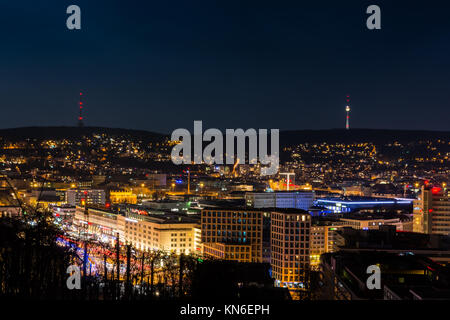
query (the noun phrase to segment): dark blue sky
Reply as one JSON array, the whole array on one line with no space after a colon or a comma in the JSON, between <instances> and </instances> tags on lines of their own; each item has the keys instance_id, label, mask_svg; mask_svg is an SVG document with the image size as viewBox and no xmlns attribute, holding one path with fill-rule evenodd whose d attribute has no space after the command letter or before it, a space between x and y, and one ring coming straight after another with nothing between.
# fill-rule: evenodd
<instances>
[{"instance_id":1,"label":"dark blue sky","mask_svg":"<svg viewBox=\"0 0 450 320\"><path fill-rule=\"evenodd\" d=\"M345 127L345 97L348 92L352 98L351 126L361 128L382 128L450 130L450 5L443 1L299 1L255 1L233 0L159 1L115 0L59 1L50 0L30 1L3 1L0 6L0 30L2 46L0 52L0 90L3 115L0 120L0 128L36 125L74 125L76 121L78 92L82 90L85 95L85 125L130 128L167 132L179 127L193 128L193 120L204 120L204 127L235 128L321 129ZM82 13L82 30L72 32L66 28L66 7L72 4L80 5ZM382 30L371 31L366 28L366 7L371 4L379 4L382 15Z\"/></svg>"}]
</instances>

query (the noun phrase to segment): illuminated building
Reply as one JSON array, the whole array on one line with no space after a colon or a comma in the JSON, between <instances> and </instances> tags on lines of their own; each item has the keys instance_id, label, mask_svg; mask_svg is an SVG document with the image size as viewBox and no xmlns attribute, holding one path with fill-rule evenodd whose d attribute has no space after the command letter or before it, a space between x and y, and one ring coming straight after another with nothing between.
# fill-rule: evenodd
<instances>
[{"instance_id":1,"label":"illuminated building","mask_svg":"<svg viewBox=\"0 0 450 320\"><path fill-rule=\"evenodd\" d=\"M213 208L211 209L203 209L201 213L202 233L202 241L205 255L226 260L234 260L240 262L263 262L263 225L264 211L238 208Z\"/></svg>"},{"instance_id":2,"label":"illuminated building","mask_svg":"<svg viewBox=\"0 0 450 320\"><path fill-rule=\"evenodd\" d=\"M84 189L88 189L92 188L93 184L93 180L91 179L81 179L83 180L78 180L75 185L76 185L76 188Z\"/></svg>"},{"instance_id":3,"label":"illuminated building","mask_svg":"<svg viewBox=\"0 0 450 320\"><path fill-rule=\"evenodd\" d=\"M115 191L110 191L110 200L112 204L127 203L132 204L136 204L137 202L137 195L133 194L131 191L127 190L113 190Z\"/></svg>"},{"instance_id":4,"label":"illuminated building","mask_svg":"<svg viewBox=\"0 0 450 320\"><path fill-rule=\"evenodd\" d=\"M314 191L294 191L292 192L274 192L246 193L245 198L247 206L255 208L294 208L298 209L307 210L313 205L314 199Z\"/></svg>"},{"instance_id":5,"label":"illuminated building","mask_svg":"<svg viewBox=\"0 0 450 320\"><path fill-rule=\"evenodd\" d=\"M86 230L86 225L88 231L104 241L112 244L118 233L121 240L124 236L124 217L106 209L94 208L87 207L88 212L87 216L85 208L77 205L73 222L78 229L78 231Z\"/></svg>"},{"instance_id":6,"label":"illuminated building","mask_svg":"<svg viewBox=\"0 0 450 320\"><path fill-rule=\"evenodd\" d=\"M74 216L75 216L76 208L75 206L66 205L62 205L60 206L56 206L52 207L52 212L54 217L59 220L64 221L70 222L72 221Z\"/></svg>"},{"instance_id":7,"label":"illuminated building","mask_svg":"<svg viewBox=\"0 0 450 320\"><path fill-rule=\"evenodd\" d=\"M368 187L356 185L357 186L348 186L343 188L344 190L344 196L360 196L364 197L364 196L368 197L372 195L372 191L370 187Z\"/></svg>"},{"instance_id":8,"label":"illuminated building","mask_svg":"<svg viewBox=\"0 0 450 320\"><path fill-rule=\"evenodd\" d=\"M336 246L336 231L342 226L337 226L330 222L331 223L321 223L315 224L311 226L310 237L310 265L312 270L317 270L320 263L320 256L325 253L332 252L336 251L338 249Z\"/></svg>"},{"instance_id":9,"label":"illuminated building","mask_svg":"<svg viewBox=\"0 0 450 320\"><path fill-rule=\"evenodd\" d=\"M271 254L272 276L275 280L275 286L288 288L293 299L297 299L301 298L303 294L307 292L309 279L310 261L310 236L311 216L303 210L293 209L282 209L271 212Z\"/></svg>"},{"instance_id":10,"label":"illuminated building","mask_svg":"<svg viewBox=\"0 0 450 320\"><path fill-rule=\"evenodd\" d=\"M199 226L195 220L185 217L167 214L156 216L149 216L134 214L121 215L106 209L92 208L88 208L88 216L85 215L85 209L82 207L77 207L75 218L75 224L79 226L88 225L89 232L106 241L114 241L118 232L121 241L132 244L136 249L143 250L162 250L168 252L183 253L187 254L196 252L201 254L201 239Z\"/></svg>"},{"instance_id":11,"label":"illuminated building","mask_svg":"<svg viewBox=\"0 0 450 320\"><path fill-rule=\"evenodd\" d=\"M143 216L134 214L128 215L125 219L125 241L132 243L137 248L141 250L159 249L168 252L183 253L187 254L196 252L201 254L200 237L200 229L195 221L181 216L171 216L167 215L155 217L151 216Z\"/></svg>"},{"instance_id":12,"label":"illuminated building","mask_svg":"<svg viewBox=\"0 0 450 320\"><path fill-rule=\"evenodd\" d=\"M235 244L219 243L208 243L204 245L204 255L209 256L218 259L241 262L251 262L252 256L252 246L250 245Z\"/></svg>"},{"instance_id":13,"label":"illuminated building","mask_svg":"<svg viewBox=\"0 0 450 320\"><path fill-rule=\"evenodd\" d=\"M317 206L321 206L326 208L330 210L335 213L347 213L362 209L389 210L410 209L413 199L395 199L387 198L367 197L363 197L350 196L346 197L334 197L317 199L315 203Z\"/></svg>"},{"instance_id":14,"label":"illuminated building","mask_svg":"<svg viewBox=\"0 0 450 320\"><path fill-rule=\"evenodd\" d=\"M417 200L414 201L413 206L413 213L414 221L413 228L414 232L430 234L437 234L450 235L450 198L447 192L447 190L439 187L429 187L423 186L420 195Z\"/></svg>"},{"instance_id":15,"label":"illuminated building","mask_svg":"<svg viewBox=\"0 0 450 320\"><path fill-rule=\"evenodd\" d=\"M87 201L86 203L89 205L105 205L105 191L100 189L88 189L84 190L80 189L70 189L66 191L66 202L73 206L78 206L83 205L82 201Z\"/></svg>"},{"instance_id":16,"label":"illuminated building","mask_svg":"<svg viewBox=\"0 0 450 320\"><path fill-rule=\"evenodd\" d=\"M412 221L406 218L402 219L398 217L390 217L359 216L349 217L339 219L339 221L335 224L341 226L351 227L355 229L368 230L375 230L379 229L383 225L391 225L395 226L397 231L412 231Z\"/></svg>"},{"instance_id":17,"label":"illuminated building","mask_svg":"<svg viewBox=\"0 0 450 320\"><path fill-rule=\"evenodd\" d=\"M26 203L33 207L38 208L44 208L46 209L50 207L62 205L64 202L64 197L59 194L55 189L49 188L42 188L38 190L34 190L30 193L22 193L22 197Z\"/></svg>"}]
</instances>

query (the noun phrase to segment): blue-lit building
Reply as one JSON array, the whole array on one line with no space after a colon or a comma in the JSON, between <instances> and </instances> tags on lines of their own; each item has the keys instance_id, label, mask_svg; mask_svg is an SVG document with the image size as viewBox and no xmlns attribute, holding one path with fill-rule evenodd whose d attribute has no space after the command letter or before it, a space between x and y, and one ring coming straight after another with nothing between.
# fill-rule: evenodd
<instances>
[{"instance_id":1,"label":"blue-lit building","mask_svg":"<svg viewBox=\"0 0 450 320\"><path fill-rule=\"evenodd\" d=\"M334 213L347 213L357 211L362 209L375 210L412 210L412 205L413 199L388 198L368 197L348 196L346 197L330 197L318 199L315 201L315 205L325 208L330 211Z\"/></svg>"}]
</instances>

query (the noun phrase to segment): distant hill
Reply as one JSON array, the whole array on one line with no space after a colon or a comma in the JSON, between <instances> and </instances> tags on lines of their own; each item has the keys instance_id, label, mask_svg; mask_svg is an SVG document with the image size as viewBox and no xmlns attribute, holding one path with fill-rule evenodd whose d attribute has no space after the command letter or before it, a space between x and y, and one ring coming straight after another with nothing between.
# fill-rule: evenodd
<instances>
[{"instance_id":1,"label":"distant hill","mask_svg":"<svg viewBox=\"0 0 450 320\"><path fill-rule=\"evenodd\" d=\"M60 126L58 127L23 127L7 129L0 129L0 137L17 140L24 139L60 139L64 138L71 139L76 139L85 135L100 134L105 134L109 136L128 136L138 138L147 141L159 141L164 139L169 136L161 134L142 130L136 130L116 128L92 127L68 127Z\"/></svg>"},{"instance_id":2,"label":"distant hill","mask_svg":"<svg viewBox=\"0 0 450 320\"><path fill-rule=\"evenodd\" d=\"M302 130L280 131L280 142L281 146L286 146L301 143L316 143L325 142L334 143L373 142L379 144L383 144L396 141L401 142L413 142L421 140L434 140L441 139L446 141L450 141L450 131L394 130L368 129L353 129L349 130L341 129L332 129L328 130ZM137 138L146 141L161 141L171 136L163 134L142 130L136 130L116 128L92 127L69 127L59 126L57 127L23 127L7 129L0 129L0 137L17 140L24 139L59 139L63 138L76 139L84 135L101 134L105 134L109 136L127 136Z\"/></svg>"},{"instance_id":3,"label":"distant hill","mask_svg":"<svg viewBox=\"0 0 450 320\"><path fill-rule=\"evenodd\" d=\"M415 142L421 140L434 140L441 139L446 141L450 141L450 131L433 131L411 130L393 130L371 129L352 129L348 130L342 129L331 129L329 130L306 130L284 131L280 131L280 144L284 146L306 142L311 143L327 142L332 143L372 142L378 144L383 144L393 142L395 141L404 143L411 142Z\"/></svg>"}]
</instances>

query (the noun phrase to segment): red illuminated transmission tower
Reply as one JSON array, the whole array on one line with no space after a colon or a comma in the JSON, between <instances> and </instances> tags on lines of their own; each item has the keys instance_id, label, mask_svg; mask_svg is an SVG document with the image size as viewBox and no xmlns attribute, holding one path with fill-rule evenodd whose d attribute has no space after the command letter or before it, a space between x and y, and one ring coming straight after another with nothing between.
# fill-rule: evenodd
<instances>
[{"instance_id":1,"label":"red illuminated transmission tower","mask_svg":"<svg viewBox=\"0 0 450 320\"><path fill-rule=\"evenodd\" d=\"M349 108L350 97L348 94L346 97L347 106L346 104L346 130L349 130L350 129L349 120L350 116L349 118L350 106Z\"/></svg>"},{"instance_id":2,"label":"red illuminated transmission tower","mask_svg":"<svg viewBox=\"0 0 450 320\"><path fill-rule=\"evenodd\" d=\"M80 92L79 95L79 112L78 123L78 127L82 127L84 126L82 112L83 107L82 96L82 92Z\"/></svg>"}]
</instances>

